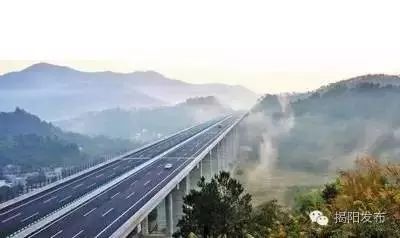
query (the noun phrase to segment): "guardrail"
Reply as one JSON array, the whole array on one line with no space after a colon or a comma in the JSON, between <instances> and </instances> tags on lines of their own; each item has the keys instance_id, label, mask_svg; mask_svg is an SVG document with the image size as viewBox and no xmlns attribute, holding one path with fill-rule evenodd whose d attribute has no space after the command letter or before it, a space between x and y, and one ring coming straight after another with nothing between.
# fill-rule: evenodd
<instances>
[{"instance_id":1,"label":"guardrail","mask_svg":"<svg viewBox=\"0 0 400 238\"><path fill-rule=\"evenodd\" d=\"M170 139L175 136L179 134L192 129L197 126L199 126L206 122L202 122L188 128L186 128L177 132L155 141L144 145L135 149L129 151L123 154L107 160L98 164L61 179L54 182L33 190L29 192L4 202L0 204L0 209L1 209L19 202L42 192L60 185L85 174L93 171L109 164L113 162L124 158L134 153L140 152L140 151L152 146L163 141Z\"/></svg>"},{"instance_id":2,"label":"guardrail","mask_svg":"<svg viewBox=\"0 0 400 238\"><path fill-rule=\"evenodd\" d=\"M9 236L10 237L25 237L31 234L45 226L51 222L55 220L63 217L72 211L84 205L88 202L94 199L99 196L105 192L109 189L116 186L121 183L126 179L136 173L155 162L161 158L165 155L178 148L189 141L194 139L203 134L223 121L228 119L230 116L220 120L216 121L216 122L200 132L178 144L150 160L142 164L130 171L120 176L105 184L99 185L99 187L84 195L52 212L38 220L21 229Z\"/></svg>"},{"instance_id":3,"label":"guardrail","mask_svg":"<svg viewBox=\"0 0 400 238\"><path fill-rule=\"evenodd\" d=\"M194 169L199 162L225 137L230 131L249 114L245 113L234 123L227 129L211 144L202 152L180 172L152 198L143 206L127 221L117 230L112 234L111 238L127 237L134 228L139 225L142 220L154 209L158 206L158 205L185 177L189 175L190 171Z\"/></svg>"}]
</instances>

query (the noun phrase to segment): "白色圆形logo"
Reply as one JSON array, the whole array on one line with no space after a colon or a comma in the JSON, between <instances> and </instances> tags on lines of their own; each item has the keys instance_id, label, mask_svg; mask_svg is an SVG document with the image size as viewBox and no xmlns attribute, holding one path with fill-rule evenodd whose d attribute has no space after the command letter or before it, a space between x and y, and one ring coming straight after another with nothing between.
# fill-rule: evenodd
<instances>
[{"instance_id":1,"label":"\u767d\u8272\u5706\u5f62logo","mask_svg":"<svg viewBox=\"0 0 400 238\"><path fill-rule=\"evenodd\" d=\"M311 222L315 222L320 225L322 226L326 226L327 225L329 221L328 217L324 216L321 211L316 210L311 212L310 213L309 215Z\"/></svg>"}]
</instances>

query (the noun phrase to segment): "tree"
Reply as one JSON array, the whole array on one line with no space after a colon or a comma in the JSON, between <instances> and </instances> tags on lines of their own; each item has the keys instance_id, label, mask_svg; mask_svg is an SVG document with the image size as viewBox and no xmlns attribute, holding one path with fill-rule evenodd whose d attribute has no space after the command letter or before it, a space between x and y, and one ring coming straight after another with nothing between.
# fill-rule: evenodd
<instances>
[{"instance_id":1,"label":"tree","mask_svg":"<svg viewBox=\"0 0 400 238\"><path fill-rule=\"evenodd\" d=\"M335 183L329 183L331 184L326 184L323 190L322 191L322 197L325 201L327 203L331 203L332 200L335 199L339 192L338 187L339 186Z\"/></svg>"},{"instance_id":2,"label":"tree","mask_svg":"<svg viewBox=\"0 0 400 238\"><path fill-rule=\"evenodd\" d=\"M206 183L203 176L198 184L200 191L192 190L184 199L183 211L184 215L177 224L178 230L173 237L188 237L191 232L204 238L211 237L232 237L234 238L245 237L251 221L252 206L251 205L251 196L244 192L243 186L236 180L230 177L229 172L221 172L213 177L209 183Z\"/></svg>"},{"instance_id":3,"label":"tree","mask_svg":"<svg viewBox=\"0 0 400 238\"><path fill-rule=\"evenodd\" d=\"M250 232L253 237L259 238L270 237L295 237L299 232L300 228L298 223L296 219L292 216L282 206L278 204L277 200L272 200L259 205L253 212Z\"/></svg>"},{"instance_id":4,"label":"tree","mask_svg":"<svg viewBox=\"0 0 400 238\"><path fill-rule=\"evenodd\" d=\"M366 211L374 214L382 212L385 213L385 221L381 223L377 222L355 223L350 225L346 224L339 224L333 228L335 232L347 232L355 235L353 237L400 237L400 164L389 164L385 165L380 163L375 159L367 156L356 160L356 167L351 170L343 171L338 178L340 185L340 191L336 197L332 200L331 207L332 213L344 211L354 211L362 213Z\"/></svg>"},{"instance_id":5,"label":"tree","mask_svg":"<svg viewBox=\"0 0 400 238\"><path fill-rule=\"evenodd\" d=\"M7 186L3 186L1 187L0 188L0 202L5 201L11 198L12 196L11 192L11 188Z\"/></svg>"},{"instance_id":6,"label":"tree","mask_svg":"<svg viewBox=\"0 0 400 238\"><path fill-rule=\"evenodd\" d=\"M372 157L364 157L357 160L355 168L346 170L340 172L335 182L327 185L322 191L314 190L306 192L301 196L297 200L294 214L300 226L299 231L306 237L369 237L373 238L394 237L400 237L400 164L390 164L384 165L380 163ZM329 225L324 227L319 226L314 223L310 223L308 218L304 216L307 212L315 209L322 211L324 215L330 218ZM346 217L344 221L340 222L335 221L335 217L340 213L344 213ZM368 222L362 221L363 214L371 214L372 218ZM382 221L376 220L376 214L383 214L384 218ZM290 230L293 226L284 226L285 231ZM354 213L356 218L353 219Z\"/></svg>"},{"instance_id":7,"label":"tree","mask_svg":"<svg viewBox=\"0 0 400 238\"><path fill-rule=\"evenodd\" d=\"M316 189L310 189L312 190L296 195L294 199L295 201L294 210L300 213L301 214L305 214L313 210L321 210L321 209L324 205L324 200L321 195L320 190Z\"/></svg>"}]
</instances>

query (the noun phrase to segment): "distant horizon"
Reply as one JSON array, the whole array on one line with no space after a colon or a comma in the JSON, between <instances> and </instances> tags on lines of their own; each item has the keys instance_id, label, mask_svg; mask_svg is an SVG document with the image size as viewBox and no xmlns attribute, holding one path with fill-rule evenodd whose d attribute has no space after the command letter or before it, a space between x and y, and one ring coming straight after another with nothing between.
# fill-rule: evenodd
<instances>
[{"instance_id":1,"label":"distant horizon","mask_svg":"<svg viewBox=\"0 0 400 238\"><path fill-rule=\"evenodd\" d=\"M302 93L315 90L328 84L337 82L364 75L374 74L400 75L395 73L390 73L380 72L372 73L368 72L350 75L349 76L336 79L321 81L320 84L316 84L312 87L303 88L296 91L292 90L272 90L263 91L258 88L253 88L246 84L232 83L228 81L209 81L201 82L173 76L155 69L135 69L130 67L126 67L127 63L103 61L94 61L90 60L86 61L47 61L43 60L39 61L10 61L0 60L0 76L8 73L21 71L34 65L42 63L47 64L71 68L79 71L92 73L97 72L131 73L138 72L156 72L169 79L182 81L187 83L196 84L224 84L232 86L241 86L250 90L260 95L270 93L274 94L285 93ZM118 67L119 64L125 67L119 67Z\"/></svg>"},{"instance_id":2,"label":"distant horizon","mask_svg":"<svg viewBox=\"0 0 400 238\"><path fill-rule=\"evenodd\" d=\"M42 0L24 2L14 1L2 2L0 52L0 73L20 69L39 60L68 66L85 71L108 71L123 72L153 70L174 79L192 83L221 83L231 85L241 85L259 94L268 93L301 92L313 90L323 85L361 75L372 74L400 75L400 32L398 28L400 3L396 1L383 2L373 1L350 1L340 0L329 2L315 0L293 1L214 1L206 0L199 3L184 2L175 0L154 2L150 1L107 1L95 2Z\"/></svg>"}]
</instances>

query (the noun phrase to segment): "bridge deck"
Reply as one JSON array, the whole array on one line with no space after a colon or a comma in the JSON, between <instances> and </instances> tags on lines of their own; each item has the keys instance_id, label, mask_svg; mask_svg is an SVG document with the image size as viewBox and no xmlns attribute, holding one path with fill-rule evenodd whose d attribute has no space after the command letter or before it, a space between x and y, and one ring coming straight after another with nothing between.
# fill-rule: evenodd
<instances>
[{"instance_id":1,"label":"bridge deck","mask_svg":"<svg viewBox=\"0 0 400 238\"><path fill-rule=\"evenodd\" d=\"M201 152L238 119L237 117L232 117L221 123L222 127L214 127L173 151L165 155L165 157L156 161L152 164L148 166L83 204L76 209L68 213L28 237L109 237L157 193L162 188L193 160L193 158ZM170 169L163 168L166 163L170 163L174 166Z\"/></svg>"},{"instance_id":2,"label":"bridge deck","mask_svg":"<svg viewBox=\"0 0 400 238\"><path fill-rule=\"evenodd\" d=\"M101 167L51 188L8 206L0 210L0 237L6 236L12 234L22 228L27 226L37 220L89 193L99 187L111 181L121 175L144 164L150 159L193 136L219 121L220 120L212 120L189 129L129 155L125 158L138 158L136 159L124 159L116 160Z\"/></svg>"}]
</instances>

